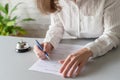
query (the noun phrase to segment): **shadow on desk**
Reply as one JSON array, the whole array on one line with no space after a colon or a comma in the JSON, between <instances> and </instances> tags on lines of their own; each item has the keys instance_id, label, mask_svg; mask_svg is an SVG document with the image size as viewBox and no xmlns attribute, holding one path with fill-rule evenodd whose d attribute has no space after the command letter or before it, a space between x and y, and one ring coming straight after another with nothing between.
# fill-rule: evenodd
<instances>
[{"instance_id":1,"label":"shadow on desk","mask_svg":"<svg viewBox=\"0 0 120 80\"><path fill-rule=\"evenodd\" d=\"M119 48L114 49L107 53L106 55L96 58L92 61L88 62L81 73L79 77L81 77L79 78L93 75L101 73L101 72L104 73L104 70L108 69L106 68L114 69L110 66L114 66L119 63L120 64L119 60L120 62L120 45Z\"/></svg>"}]
</instances>

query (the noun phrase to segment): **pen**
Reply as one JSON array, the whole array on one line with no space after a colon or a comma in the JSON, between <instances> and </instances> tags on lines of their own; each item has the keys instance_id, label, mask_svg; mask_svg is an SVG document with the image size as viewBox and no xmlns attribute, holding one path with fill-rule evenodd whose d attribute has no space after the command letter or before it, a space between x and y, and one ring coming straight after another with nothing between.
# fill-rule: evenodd
<instances>
[{"instance_id":1,"label":"pen","mask_svg":"<svg viewBox=\"0 0 120 80\"><path fill-rule=\"evenodd\" d=\"M40 43L36 40L35 40L37 45L39 49L43 51L43 48ZM47 59L50 60L50 59L47 52L44 52Z\"/></svg>"}]
</instances>

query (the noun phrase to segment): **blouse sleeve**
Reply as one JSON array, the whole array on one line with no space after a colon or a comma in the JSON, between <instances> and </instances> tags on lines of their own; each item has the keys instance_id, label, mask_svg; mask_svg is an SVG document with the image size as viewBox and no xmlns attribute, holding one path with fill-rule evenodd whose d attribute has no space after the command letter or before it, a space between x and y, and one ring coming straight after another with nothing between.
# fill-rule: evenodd
<instances>
[{"instance_id":1,"label":"blouse sleeve","mask_svg":"<svg viewBox=\"0 0 120 80\"><path fill-rule=\"evenodd\" d=\"M51 25L49 26L49 30L47 31L46 36L44 40L44 42L50 42L53 46L55 49L62 38L64 33L64 29L62 24L59 18L58 14L54 13L56 14L51 14Z\"/></svg>"},{"instance_id":2,"label":"blouse sleeve","mask_svg":"<svg viewBox=\"0 0 120 80\"><path fill-rule=\"evenodd\" d=\"M120 1L118 0L106 0L104 11L103 19L104 21L103 20L104 24L104 30L103 35L102 35L97 39L93 42L91 42L85 45L84 47L88 48L89 49L93 52L93 58L98 56L102 56L103 55L113 48L117 47L119 45L120 39Z\"/></svg>"}]
</instances>

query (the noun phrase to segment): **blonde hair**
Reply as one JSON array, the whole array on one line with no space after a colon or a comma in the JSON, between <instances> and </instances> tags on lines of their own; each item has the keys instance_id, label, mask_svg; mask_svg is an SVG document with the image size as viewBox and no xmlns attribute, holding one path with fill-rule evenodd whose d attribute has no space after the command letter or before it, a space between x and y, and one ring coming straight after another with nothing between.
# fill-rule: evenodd
<instances>
[{"instance_id":1,"label":"blonde hair","mask_svg":"<svg viewBox=\"0 0 120 80\"><path fill-rule=\"evenodd\" d=\"M37 0L37 6L39 10L40 8L41 13L46 14L50 14L61 10L61 7L59 5L58 0Z\"/></svg>"}]
</instances>

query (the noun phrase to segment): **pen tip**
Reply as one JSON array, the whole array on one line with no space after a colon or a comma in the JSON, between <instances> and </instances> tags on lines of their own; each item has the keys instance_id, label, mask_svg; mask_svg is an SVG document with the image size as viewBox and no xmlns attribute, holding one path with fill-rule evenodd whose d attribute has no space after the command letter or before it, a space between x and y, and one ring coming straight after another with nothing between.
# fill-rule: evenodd
<instances>
[{"instance_id":1,"label":"pen tip","mask_svg":"<svg viewBox=\"0 0 120 80\"><path fill-rule=\"evenodd\" d=\"M49 61L51 59L47 56L46 56Z\"/></svg>"}]
</instances>

